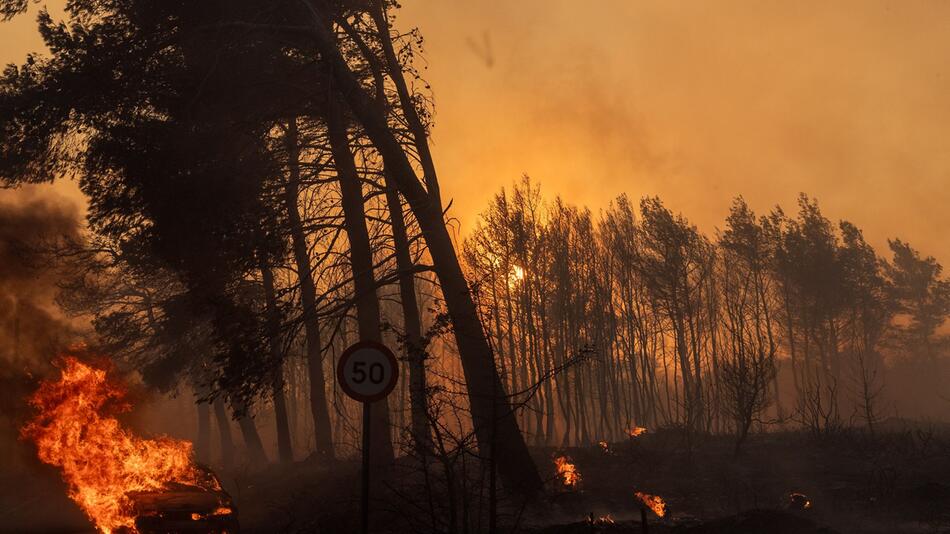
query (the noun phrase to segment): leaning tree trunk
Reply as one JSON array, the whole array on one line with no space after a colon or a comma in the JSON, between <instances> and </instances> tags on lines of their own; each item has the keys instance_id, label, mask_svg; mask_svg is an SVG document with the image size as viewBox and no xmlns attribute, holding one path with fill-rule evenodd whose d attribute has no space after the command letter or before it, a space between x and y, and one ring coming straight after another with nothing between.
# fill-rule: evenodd
<instances>
[{"instance_id":1,"label":"leaning tree trunk","mask_svg":"<svg viewBox=\"0 0 950 534\"><path fill-rule=\"evenodd\" d=\"M221 455L221 463L226 468L230 468L233 463L234 450L233 439L231 434L230 419L226 413L225 404L221 397L216 397L213 403L215 418L219 434L220 449Z\"/></svg>"},{"instance_id":2,"label":"leaning tree trunk","mask_svg":"<svg viewBox=\"0 0 950 534\"><path fill-rule=\"evenodd\" d=\"M427 412L425 361L427 349L423 346L422 329L415 289L413 267L402 206L397 190L386 183L386 195L393 237L397 269L401 274L399 278L400 299L404 322L404 338L405 351L409 366L409 385L412 437L418 453L425 455L431 448L431 440Z\"/></svg>"},{"instance_id":3,"label":"leaning tree trunk","mask_svg":"<svg viewBox=\"0 0 950 534\"><path fill-rule=\"evenodd\" d=\"M529 495L537 493L542 487L542 481L525 443L496 368L492 351L486 338L469 288L444 221L441 204L422 187L402 147L390 130L385 113L365 92L338 48L336 37L330 32L329 18L310 2L315 18L312 28L315 43L332 74L348 106L356 116L382 157L387 171L409 204L423 232L452 322L469 396L476 436L481 449L493 456L502 479L513 489Z\"/></svg>"},{"instance_id":4,"label":"leaning tree trunk","mask_svg":"<svg viewBox=\"0 0 950 534\"><path fill-rule=\"evenodd\" d=\"M328 138L335 165L341 193L341 203L344 214L344 225L349 241L350 257L353 279L359 337L361 341L381 342L380 313L375 284L373 254L365 219L362 187L350 147L346 124L339 108L331 104L326 117ZM383 467L391 465L395 458L390 433L389 401L385 398L372 403L370 432L373 437L370 451L370 460L373 465Z\"/></svg>"},{"instance_id":5,"label":"leaning tree trunk","mask_svg":"<svg viewBox=\"0 0 950 534\"><path fill-rule=\"evenodd\" d=\"M289 121L286 143L288 152L289 170L289 178L285 185L285 201L300 289L302 309L302 320L304 325L306 341L306 351L310 389L310 409L313 421L316 455L326 458L334 458L334 452L323 365L320 329L317 308L316 292L306 240L298 206L300 177L298 132L296 117Z\"/></svg>"},{"instance_id":6,"label":"leaning tree trunk","mask_svg":"<svg viewBox=\"0 0 950 534\"><path fill-rule=\"evenodd\" d=\"M293 462L293 456L288 416L284 391L284 383L282 362L283 358L279 334L280 326L280 318L277 303L273 274L269 266L262 262L260 268L262 276L266 305L268 338L271 358L274 363L274 375L272 383L272 390L274 406L279 460L285 463Z\"/></svg>"}]
</instances>

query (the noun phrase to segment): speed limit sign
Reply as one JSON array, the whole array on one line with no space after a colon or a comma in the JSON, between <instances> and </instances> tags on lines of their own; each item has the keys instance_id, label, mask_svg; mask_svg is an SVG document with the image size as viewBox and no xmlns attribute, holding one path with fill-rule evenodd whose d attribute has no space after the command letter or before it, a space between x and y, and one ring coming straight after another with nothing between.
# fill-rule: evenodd
<instances>
[{"instance_id":1,"label":"speed limit sign","mask_svg":"<svg viewBox=\"0 0 950 534\"><path fill-rule=\"evenodd\" d=\"M395 387L398 377L398 366L394 354L382 344L370 341L362 341L351 346L342 353L337 366L337 381L343 391L350 397L362 403L363 411L361 497L361 534L369 533L369 522L370 462L371 422L372 403L386 397Z\"/></svg>"},{"instance_id":2,"label":"speed limit sign","mask_svg":"<svg viewBox=\"0 0 950 534\"><path fill-rule=\"evenodd\" d=\"M337 368L337 379L342 390L353 399L363 402L373 402L386 397L395 387L398 377L398 368L397 361L393 353L384 345L370 341L362 341L351 346L341 355Z\"/></svg>"}]
</instances>

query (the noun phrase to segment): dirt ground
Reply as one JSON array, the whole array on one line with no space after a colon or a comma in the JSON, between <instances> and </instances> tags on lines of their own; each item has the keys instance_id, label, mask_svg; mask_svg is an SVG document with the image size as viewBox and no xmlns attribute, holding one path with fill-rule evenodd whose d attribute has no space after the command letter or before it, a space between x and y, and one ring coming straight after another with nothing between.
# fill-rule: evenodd
<instances>
[{"instance_id":1,"label":"dirt ground","mask_svg":"<svg viewBox=\"0 0 950 534\"><path fill-rule=\"evenodd\" d=\"M639 510L633 494L636 490L664 497L670 511L663 520L650 516L656 525L649 532L836 532L847 533L950 532L950 443L945 432L925 425L891 431L871 437L866 432L848 431L819 438L799 432L763 434L752 439L737 458L728 437L703 438L689 451L676 433L662 432L644 435L626 442L609 444L606 453L598 446L555 452L570 454L583 478L577 491L554 494L549 512L537 519L560 512L564 518L593 514L595 518L608 515L621 526L601 529L605 532L640 532ZM811 505L808 510L796 510L788 496L795 491L807 495ZM543 532L573 532L556 528L539 529Z\"/></svg>"},{"instance_id":2,"label":"dirt ground","mask_svg":"<svg viewBox=\"0 0 950 534\"><path fill-rule=\"evenodd\" d=\"M688 449L680 435L671 431L652 432L625 442L610 443L606 452L598 445L561 450L536 448L532 451L548 480L546 494L530 503L504 498L498 502L498 531L546 533L644 532L636 490L664 497L669 511L662 519L647 511L649 533L950 533L950 440L945 432L925 426L888 431L873 437L863 432L844 432L821 438L797 432L764 434L753 437L741 455L736 457L729 437L696 438ZM255 473L240 469L218 472L226 488L236 500L243 533L309 532L344 533L359 531L358 464L354 461L319 462L304 461ZM474 476L458 483L455 514L445 506L445 487L433 482L427 487L415 464L407 460L374 490L373 532L449 532L488 532L485 478ZM65 496L65 488L54 470L36 464L25 471L0 478L0 532L74 533L94 531L81 513ZM553 460L554 455L569 455L582 478L576 489L567 489L557 480ZM797 491L807 496L812 505L805 511L790 505L789 493ZM430 479L438 481L442 472L438 465L431 467ZM612 522L597 521L609 515Z\"/></svg>"}]
</instances>

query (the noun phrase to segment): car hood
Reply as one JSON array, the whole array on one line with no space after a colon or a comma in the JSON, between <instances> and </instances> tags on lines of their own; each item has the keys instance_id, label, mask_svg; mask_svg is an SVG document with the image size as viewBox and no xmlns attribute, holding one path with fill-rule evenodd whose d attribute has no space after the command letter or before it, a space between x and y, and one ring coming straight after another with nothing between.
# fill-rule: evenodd
<instances>
[{"instance_id":1,"label":"car hood","mask_svg":"<svg viewBox=\"0 0 950 534\"><path fill-rule=\"evenodd\" d=\"M194 512L207 512L223 506L230 507L231 501L226 494L198 489L187 490L183 489L172 489L163 491L145 492L137 492L129 495L138 513L151 512L169 512L173 511Z\"/></svg>"}]
</instances>

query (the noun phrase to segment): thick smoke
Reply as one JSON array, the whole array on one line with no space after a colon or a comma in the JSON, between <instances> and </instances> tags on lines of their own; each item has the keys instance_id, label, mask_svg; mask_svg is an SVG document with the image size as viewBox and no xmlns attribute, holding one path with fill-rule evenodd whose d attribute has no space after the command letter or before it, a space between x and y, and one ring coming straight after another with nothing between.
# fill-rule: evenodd
<instances>
[{"instance_id":1,"label":"thick smoke","mask_svg":"<svg viewBox=\"0 0 950 534\"><path fill-rule=\"evenodd\" d=\"M946 183L950 161L947 145L950 105L948 2L897 2L889 1L684 3L659 0L601 2L592 10L583 3L560 0L497 1L420 0L402 4L400 27L418 25L426 39L426 79L436 91L435 150L445 198L451 198L466 230L495 191L526 173L575 202L598 210L622 192L634 197L658 195L709 233L721 222L734 195L742 194L757 212L766 212L776 203L791 205L802 190L819 198L828 213L854 221L878 249L886 251L886 237L909 237L924 253L950 258L950 243L943 234L950 221ZM484 50L487 33L493 60L490 69L471 43Z\"/></svg>"},{"instance_id":2,"label":"thick smoke","mask_svg":"<svg viewBox=\"0 0 950 534\"><path fill-rule=\"evenodd\" d=\"M59 278L54 250L65 242L77 239L81 228L81 220L78 208L66 200L43 194L32 188L14 191L4 191L0 197L0 356L5 364L33 370L39 363L49 359L49 355L76 334L72 323L57 309L55 302Z\"/></svg>"},{"instance_id":3,"label":"thick smoke","mask_svg":"<svg viewBox=\"0 0 950 534\"><path fill-rule=\"evenodd\" d=\"M16 469L22 462L22 448L17 445L17 431L26 409L25 400L39 378L50 369L50 363L57 352L78 338L80 329L77 324L58 310L55 301L60 277L54 250L67 241L76 239L80 235L82 224L79 210L75 204L49 193L46 188L32 187L18 190L0 191L0 392L0 459L0 470Z\"/></svg>"}]
</instances>

